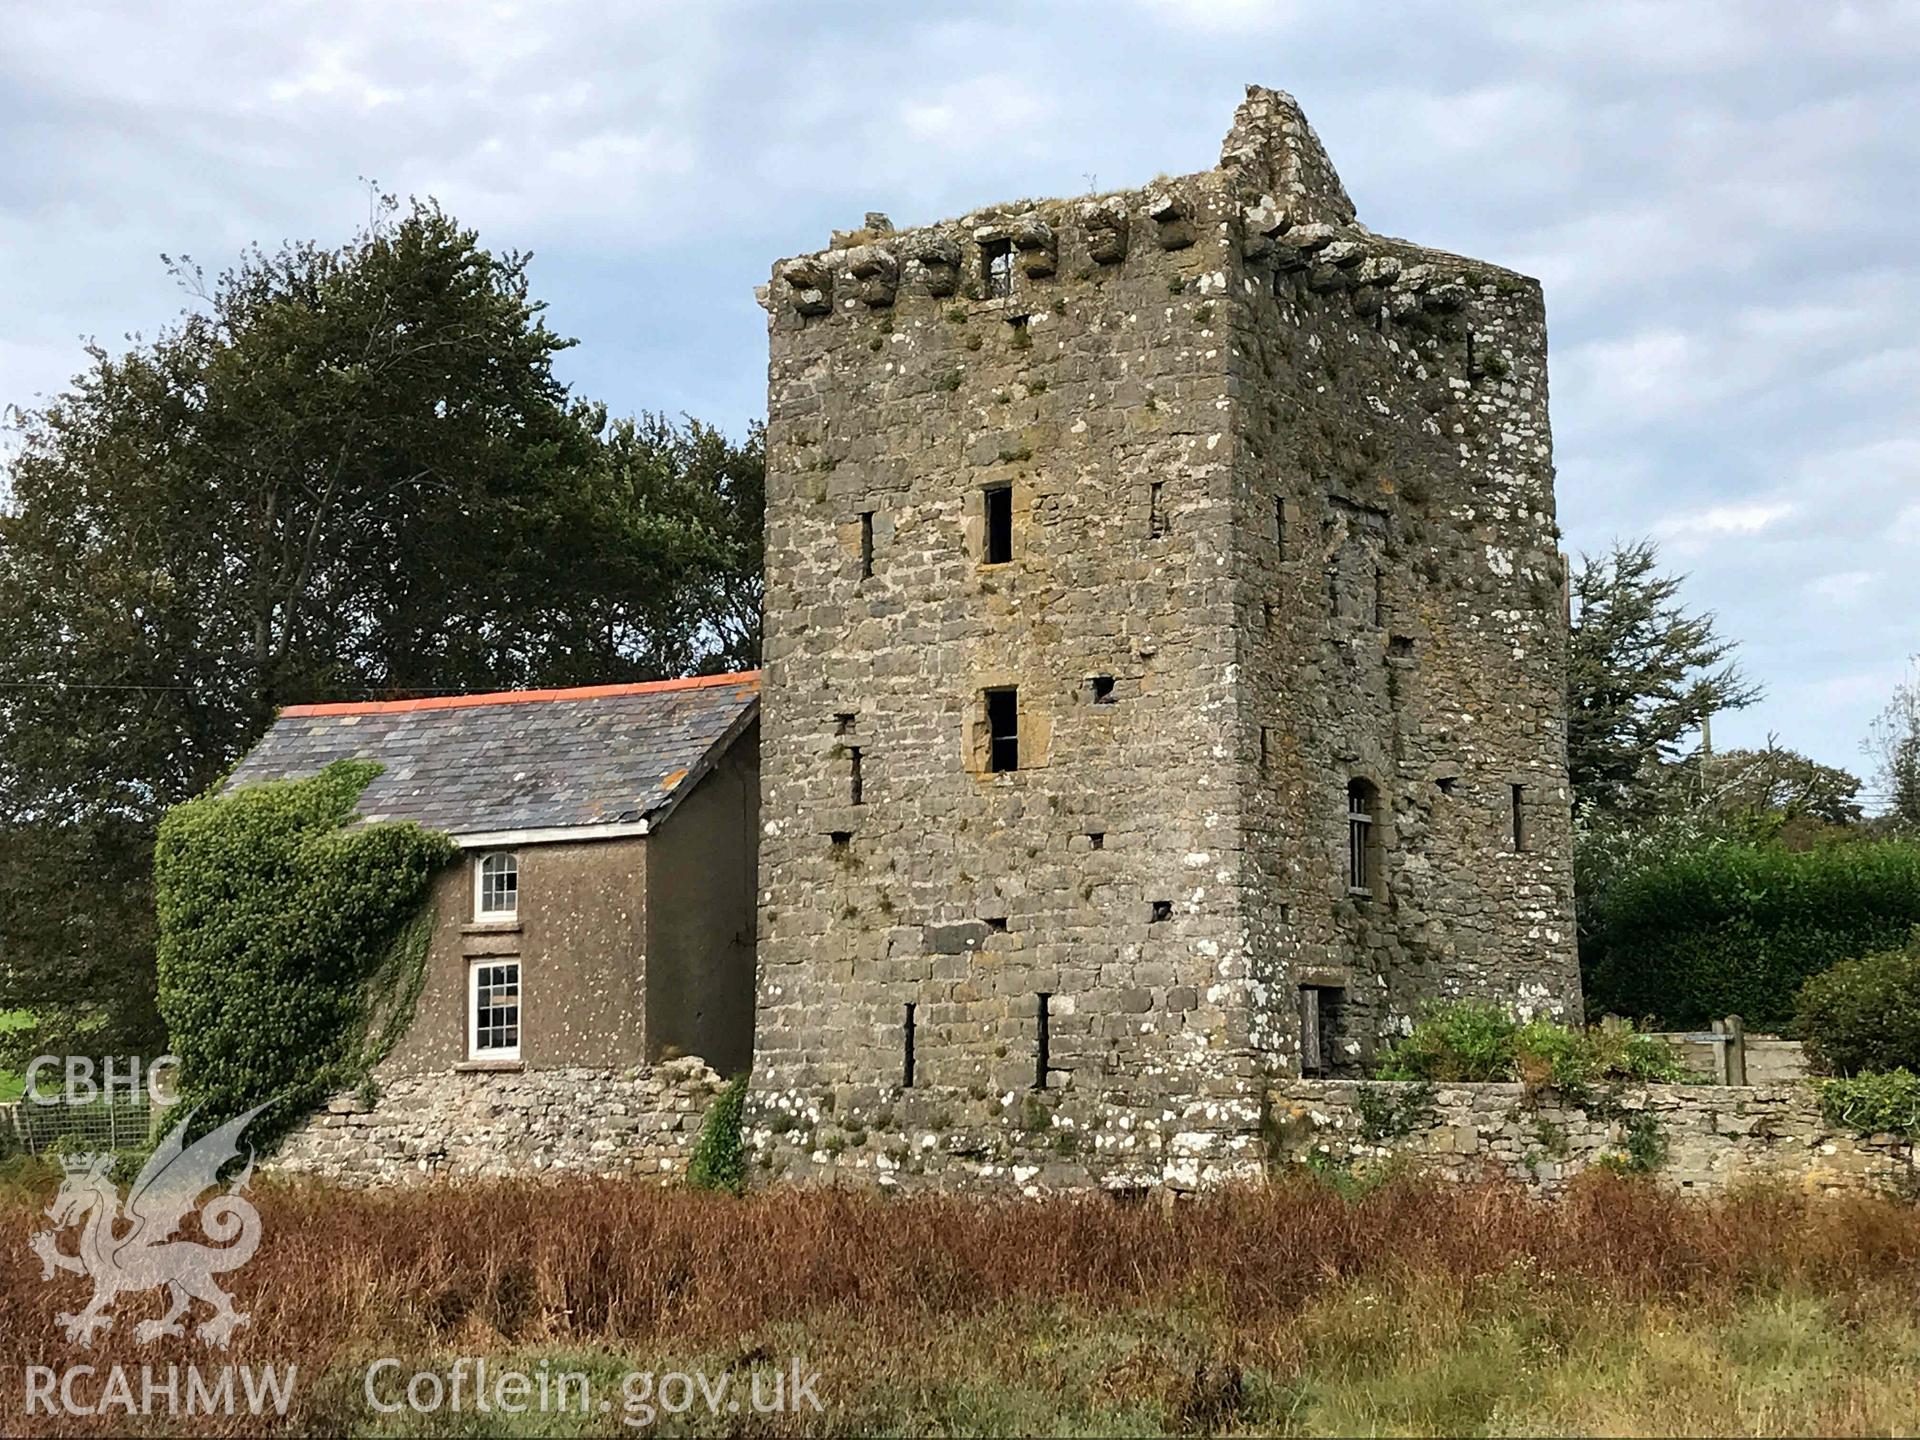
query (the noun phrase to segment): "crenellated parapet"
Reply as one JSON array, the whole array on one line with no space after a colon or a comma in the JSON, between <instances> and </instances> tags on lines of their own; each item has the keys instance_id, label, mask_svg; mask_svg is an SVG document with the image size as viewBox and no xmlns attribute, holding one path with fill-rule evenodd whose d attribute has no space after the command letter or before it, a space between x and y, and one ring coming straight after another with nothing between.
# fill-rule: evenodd
<instances>
[{"instance_id":1,"label":"crenellated parapet","mask_svg":"<svg viewBox=\"0 0 1920 1440\"><path fill-rule=\"evenodd\" d=\"M1101 284L1144 252L1185 252L1208 232L1231 251L1244 278L1280 293L1340 297L1355 315L1381 327L1403 321L1419 329L1462 310L1475 292L1510 294L1537 289L1534 281L1510 271L1374 233L1356 219L1352 201L1297 103L1283 92L1250 86L1216 169L1100 196L981 209L951 222L897 232L885 215L869 213L861 229L835 233L827 249L780 263L761 297L770 310L804 320L889 309L902 297L993 299L1000 287L996 262L1016 274L1030 295L1068 293L1076 285Z\"/></svg>"}]
</instances>

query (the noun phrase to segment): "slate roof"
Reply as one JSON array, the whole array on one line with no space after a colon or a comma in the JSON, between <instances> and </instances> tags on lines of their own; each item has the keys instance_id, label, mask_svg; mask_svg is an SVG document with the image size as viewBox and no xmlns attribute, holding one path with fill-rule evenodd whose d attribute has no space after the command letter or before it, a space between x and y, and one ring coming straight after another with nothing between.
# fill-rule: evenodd
<instances>
[{"instance_id":1,"label":"slate roof","mask_svg":"<svg viewBox=\"0 0 1920 1440\"><path fill-rule=\"evenodd\" d=\"M359 811L366 820L407 819L456 835L661 820L758 715L759 673L747 672L643 684L444 697L408 701L289 706L235 770L228 785L310 776L337 759L372 759L386 767L364 792Z\"/></svg>"}]
</instances>

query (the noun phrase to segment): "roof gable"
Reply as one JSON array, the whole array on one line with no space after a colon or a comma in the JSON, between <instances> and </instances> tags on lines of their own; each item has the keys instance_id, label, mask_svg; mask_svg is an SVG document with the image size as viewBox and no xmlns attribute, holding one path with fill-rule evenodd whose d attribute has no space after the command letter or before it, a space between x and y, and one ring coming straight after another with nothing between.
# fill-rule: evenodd
<instances>
[{"instance_id":1,"label":"roof gable","mask_svg":"<svg viewBox=\"0 0 1920 1440\"><path fill-rule=\"evenodd\" d=\"M375 703L289 706L232 774L229 786L312 775L338 759L367 759L385 767L363 794L358 811L367 821L405 819L458 836L510 831L578 828L662 820L758 715L758 671L677 681Z\"/></svg>"}]
</instances>

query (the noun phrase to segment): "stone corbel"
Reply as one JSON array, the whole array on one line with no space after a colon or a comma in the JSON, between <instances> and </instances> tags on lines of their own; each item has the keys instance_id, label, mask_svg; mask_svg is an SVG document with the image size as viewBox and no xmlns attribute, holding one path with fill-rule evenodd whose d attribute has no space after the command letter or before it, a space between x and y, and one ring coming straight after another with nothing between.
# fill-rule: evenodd
<instances>
[{"instance_id":1,"label":"stone corbel","mask_svg":"<svg viewBox=\"0 0 1920 1440\"><path fill-rule=\"evenodd\" d=\"M1190 247L1196 239L1192 216L1192 208L1187 201L1168 192L1152 192L1147 199L1148 212L1158 225L1157 240L1163 250L1171 251Z\"/></svg>"},{"instance_id":2,"label":"stone corbel","mask_svg":"<svg viewBox=\"0 0 1920 1440\"><path fill-rule=\"evenodd\" d=\"M1119 263L1125 258L1128 243L1129 219L1125 207L1117 200L1087 203L1079 211L1080 220L1085 228L1090 256L1097 263L1107 265Z\"/></svg>"},{"instance_id":3,"label":"stone corbel","mask_svg":"<svg viewBox=\"0 0 1920 1440\"><path fill-rule=\"evenodd\" d=\"M899 281L899 261L891 251L881 246L869 244L858 246L847 252L847 267L854 281L856 297L871 308L884 308L893 305Z\"/></svg>"},{"instance_id":4,"label":"stone corbel","mask_svg":"<svg viewBox=\"0 0 1920 1440\"><path fill-rule=\"evenodd\" d=\"M909 249L909 259L920 268L930 295L938 297L951 296L959 287L960 269L963 257L961 247L950 235L935 233L919 237Z\"/></svg>"},{"instance_id":5,"label":"stone corbel","mask_svg":"<svg viewBox=\"0 0 1920 1440\"><path fill-rule=\"evenodd\" d=\"M782 269L781 277L789 288L789 293L794 309L803 316L815 316L830 313L832 306L832 277L830 269L815 258L803 257L788 262Z\"/></svg>"},{"instance_id":6,"label":"stone corbel","mask_svg":"<svg viewBox=\"0 0 1920 1440\"><path fill-rule=\"evenodd\" d=\"M1334 242L1340 233L1332 226L1320 222L1293 226L1274 238L1281 268L1291 270L1303 268L1313 263L1316 253Z\"/></svg>"},{"instance_id":7,"label":"stone corbel","mask_svg":"<svg viewBox=\"0 0 1920 1440\"><path fill-rule=\"evenodd\" d=\"M1056 273L1056 239L1053 229L1037 215L1028 214L1015 219L1010 228L1009 237L1019 254L1019 262L1025 275L1030 278L1043 278Z\"/></svg>"},{"instance_id":8,"label":"stone corbel","mask_svg":"<svg viewBox=\"0 0 1920 1440\"><path fill-rule=\"evenodd\" d=\"M1275 240L1286 228L1288 221L1286 210L1271 195L1263 195L1258 203L1244 206L1242 212L1243 221L1242 254L1249 259L1260 259L1269 255L1275 248Z\"/></svg>"}]
</instances>

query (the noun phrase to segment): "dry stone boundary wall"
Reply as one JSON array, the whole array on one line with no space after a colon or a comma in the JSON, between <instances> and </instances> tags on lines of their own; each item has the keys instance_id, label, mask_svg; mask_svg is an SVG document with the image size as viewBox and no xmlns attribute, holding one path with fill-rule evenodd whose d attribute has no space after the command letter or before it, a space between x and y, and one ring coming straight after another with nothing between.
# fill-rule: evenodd
<instances>
[{"instance_id":1,"label":"dry stone boundary wall","mask_svg":"<svg viewBox=\"0 0 1920 1440\"><path fill-rule=\"evenodd\" d=\"M513 1073L464 1071L398 1078L386 1084L372 1104L352 1093L335 1096L321 1113L287 1138L273 1162L282 1171L316 1176L350 1184L389 1184L436 1179L525 1177L555 1174L619 1175L670 1181L683 1175L706 1112L725 1082L700 1059L691 1057L633 1070L570 1068Z\"/></svg>"}]
</instances>

